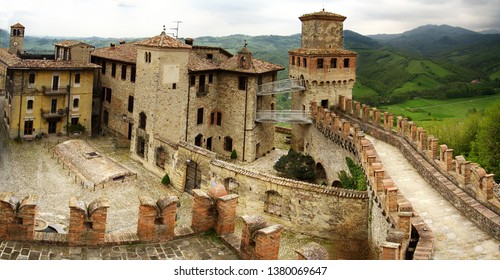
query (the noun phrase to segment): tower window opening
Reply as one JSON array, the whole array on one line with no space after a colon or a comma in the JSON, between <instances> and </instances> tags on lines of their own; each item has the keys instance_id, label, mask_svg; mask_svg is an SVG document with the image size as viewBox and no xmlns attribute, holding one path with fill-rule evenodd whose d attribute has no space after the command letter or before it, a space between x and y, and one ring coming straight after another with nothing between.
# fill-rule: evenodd
<instances>
[{"instance_id":1,"label":"tower window opening","mask_svg":"<svg viewBox=\"0 0 500 280\"><path fill-rule=\"evenodd\" d=\"M333 58L332 57L331 62L330 68L337 68L337 58Z\"/></svg>"},{"instance_id":2,"label":"tower window opening","mask_svg":"<svg viewBox=\"0 0 500 280\"><path fill-rule=\"evenodd\" d=\"M324 60L322 58L318 58L320 59L317 59L317 67L318 69L322 69L323 68L323 64Z\"/></svg>"},{"instance_id":3,"label":"tower window opening","mask_svg":"<svg viewBox=\"0 0 500 280\"><path fill-rule=\"evenodd\" d=\"M347 58L345 59L344 60L344 68L349 68L349 66L350 62L348 58Z\"/></svg>"}]
</instances>

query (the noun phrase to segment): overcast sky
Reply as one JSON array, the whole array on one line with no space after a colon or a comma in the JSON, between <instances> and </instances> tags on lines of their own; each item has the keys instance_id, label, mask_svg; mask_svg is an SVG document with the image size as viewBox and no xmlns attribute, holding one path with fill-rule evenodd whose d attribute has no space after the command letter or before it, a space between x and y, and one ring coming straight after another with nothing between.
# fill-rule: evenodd
<instances>
[{"instance_id":1,"label":"overcast sky","mask_svg":"<svg viewBox=\"0 0 500 280\"><path fill-rule=\"evenodd\" d=\"M177 24L173 21L182 21L179 26L179 37L222 36L234 34L261 35L289 35L301 32L301 24L298 17L304 14L319 11L323 9L346 16L344 28L366 35L384 33L400 33L427 24L446 24L465 28L476 31L488 29L500 29L500 0L318 0L130 0L1 0L0 15L0 29L9 30L10 26L18 22L26 26L26 36L64 36L87 37L93 36L106 37L151 37L159 34L164 24L168 32L177 32L173 29Z\"/></svg>"}]
</instances>

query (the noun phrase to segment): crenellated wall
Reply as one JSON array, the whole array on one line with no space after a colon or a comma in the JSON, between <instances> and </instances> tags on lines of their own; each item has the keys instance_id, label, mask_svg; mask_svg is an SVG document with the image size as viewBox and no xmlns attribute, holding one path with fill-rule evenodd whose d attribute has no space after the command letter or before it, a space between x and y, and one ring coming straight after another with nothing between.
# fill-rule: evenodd
<instances>
[{"instance_id":1,"label":"crenellated wall","mask_svg":"<svg viewBox=\"0 0 500 280\"><path fill-rule=\"evenodd\" d=\"M494 185L493 174L488 174L478 165L467 160L462 156L453 157L453 151L445 144L440 144L437 138L428 134L426 130L405 118L397 115L394 128L394 116L384 111L382 120L380 119L381 113L377 108L367 109L362 117L350 104L359 103L341 96L335 114L356 124L364 131L374 137L397 147L408 160L423 177L438 191L460 211L485 231L500 240L500 203L498 197L494 193Z\"/></svg>"},{"instance_id":2,"label":"crenellated wall","mask_svg":"<svg viewBox=\"0 0 500 280\"><path fill-rule=\"evenodd\" d=\"M359 125L354 124L331 111L323 108L312 101L310 110L315 129L311 128L311 133L315 134L314 130L318 130L324 135L325 139L315 138L319 143L314 144L322 149L315 151L309 151L314 154L339 149L349 150L364 170L371 198L370 217L370 235L371 243L382 259L405 259L405 254L410 241L412 226L417 230L421 228L423 222L413 210L411 203L403 196L393 181L385 171L373 145L364 135ZM419 240L420 247L414 252L414 259L430 259L433 247L433 236L427 232L422 234L423 238ZM359 102L355 102L353 107L351 101L344 103L341 98L341 106L352 108L354 117L367 118L366 112L370 109L361 106ZM390 255L387 250L391 250Z\"/></svg>"},{"instance_id":3,"label":"crenellated wall","mask_svg":"<svg viewBox=\"0 0 500 280\"><path fill-rule=\"evenodd\" d=\"M74 197L69 199L70 215L70 221L68 233L49 233L36 231L35 224L39 208L31 195L20 201L9 193L0 193L0 241L7 240L14 241L47 243L68 246L110 246L122 244L153 243L163 242L197 233L206 232L214 228L217 235L224 240L231 239L240 239L232 244L228 243L242 259L255 260L271 260L278 259L281 237L283 226L275 224L270 225L262 216L243 216L244 225L241 238L237 237L234 233L235 228L237 195L232 194L228 195L214 188L210 188L208 194L200 190L196 190L195 201L193 208L193 216L203 213L211 215L213 219L202 219L211 221L211 225L200 227L201 219L193 220L192 227L185 227L175 228L177 197L161 197L156 201L150 197L141 196L140 201L137 233L117 234L107 234L106 230L108 202L106 198L98 198L88 205Z\"/></svg>"}]
</instances>

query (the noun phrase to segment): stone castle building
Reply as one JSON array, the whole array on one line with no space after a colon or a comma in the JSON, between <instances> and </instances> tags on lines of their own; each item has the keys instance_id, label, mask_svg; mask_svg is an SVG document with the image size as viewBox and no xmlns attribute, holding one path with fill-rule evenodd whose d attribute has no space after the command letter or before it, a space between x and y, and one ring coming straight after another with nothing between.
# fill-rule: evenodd
<instances>
[{"instance_id":1,"label":"stone castle building","mask_svg":"<svg viewBox=\"0 0 500 280\"><path fill-rule=\"evenodd\" d=\"M258 121L256 116L259 111L275 109L275 98L271 95L258 95L258 85L276 80L277 74L283 67L253 58L246 45L234 56L220 47L194 46L192 38L181 42L163 33L159 35L136 43L124 43L94 50L91 61L102 66L99 80L102 96L102 130L104 134L109 134L130 140L132 154L141 161L155 167L164 168L165 160L164 145L168 142L184 141L214 152L224 158L229 158L234 149L240 161L252 161L273 149L274 129L273 124Z\"/></svg>"},{"instance_id":2,"label":"stone castle building","mask_svg":"<svg viewBox=\"0 0 500 280\"><path fill-rule=\"evenodd\" d=\"M90 63L90 54L94 48L90 45L75 41L63 41L56 44L54 55L31 55L24 52L24 35L25 27L18 23L11 27L9 49L0 49L0 76L2 89L6 95L6 105L3 114L7 132L10 138L19 137L29 139L41 134L65 134L71 132L81 132L82 127L91 128L92 114L92 100L94 77L95 70L100 66Z\"/></svg>"},{"instance_id":3,"label":"stone castle building","mask_svg":"<svg viewBox=\"0 0 500 280\"><path fill-rule=\"evenodd\" d=\"M355 78L356 54L343 48L343 16L322 11L302 16L302 44L300 49L290 51L290 79L277 81L277 74L283 67L254 58L246 44L235 56L220 47L194 46L192 38L182 42L166 35L164 30L160 35L133 43L122 42L98 49L83 43L67 41L56 44L54 59L26 59L22 51L24 27L12 26L11 49L0 52L6 75L8 105L4 113L11 137L29 137L41 133L65 133L71 125L81 124L93 132L115 137L130 145L131 155L159 174L172 171L173 153L167 150L181 140L212 152L224 160L236 155L238 161L251 162L272 150L274 143L274 123L279 122L293 123L293 149L303 150L305 130L312 124L307 111L311 102L317 102L325 107L336 104L339 94L351 98ZM275 94L293 92L291 111L277 111ZM17 74L18 64L24 68ZM19 121L11 125L14 119Z\"/></svg>"}]
</instances>

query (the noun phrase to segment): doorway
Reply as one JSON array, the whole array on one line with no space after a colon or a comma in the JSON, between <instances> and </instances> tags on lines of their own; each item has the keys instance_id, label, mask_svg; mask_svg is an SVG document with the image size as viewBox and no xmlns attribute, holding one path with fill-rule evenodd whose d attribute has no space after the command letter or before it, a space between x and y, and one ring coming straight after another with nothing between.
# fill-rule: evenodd
<instances>
[{"instance_id":1,"label":"doorway","mask_svg":"<svg viewBox=\"0 0 500 280\"><path fill-rule=\"evenodd\" d=\"M191 160L187 160L186 163L186 173L185 188L185 192L192 194L192 190L195 189L199 189L201 185L201 171L198 167L197 163Z\"/></svg>"},{"instance_id":2,"label":"doorway","mask_svg":"<svg viewBox=\"0 0 500 280\"><path fill-rule=\"evenodd\" d=\"M33 131L33 120L25 120L24 125L24 135L32 135Z\"/></svg>"},{"instance_id":3,"label":"doorway","mask_svg":"<svg viewBox=\"0 0 500 280\"><path fill-rule=\"evenodd\" d=\"M51 120L49 120L48 123L48 134L52 134L56 133L57 129L57 121Z\"/></svg>"}]
</instances>

